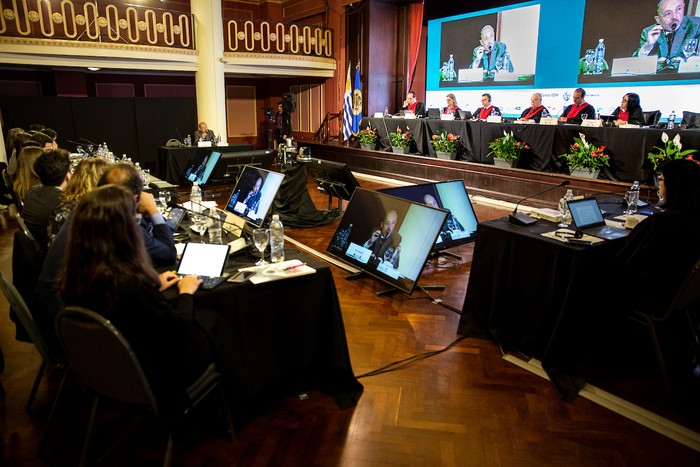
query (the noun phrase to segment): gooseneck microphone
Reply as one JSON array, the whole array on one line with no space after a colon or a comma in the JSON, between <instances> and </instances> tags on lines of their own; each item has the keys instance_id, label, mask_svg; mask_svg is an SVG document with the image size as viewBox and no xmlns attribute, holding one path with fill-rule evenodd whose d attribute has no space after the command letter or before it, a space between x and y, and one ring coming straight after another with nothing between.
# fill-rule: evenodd
<instances>
[{"instance_id":1,"label":"gooseneck microphone","mask_svg":"<svg viewBox=\"0 0 700 467\"><path fill-rule=\"evenodd\" d=\"M521 203L526 200L554 189L568 185L572 182L569 180L564 180L559 184L545 189L541 191L525 197L520 200L516 205L514 210L509 216L509 223L516 225L524 226L531 225L537 222L537 219L533 218L529 215L525 213L518 212L518 208Z\"/></svg>"},{"instance_id":2,"label":"gooseneck microphone","mask_svg":"<svg viewBox=\"0 0 700 467\"><path fill-rule=\"evenodd\" d=\"M179 208L189 213L209 218L209 219L218 220L220 221L222 225L228 225L233 227L237 230L237 234L240 238L246 231L238 225L227 221L223 218L217 219L210 215L202 212L198 212L188 208L174 200L171 199L167 204L170 208ZM205 209L211 209L202 204L197 204L201 207ZM236 232L233 233L236 234Z\"/></svg>"}]
</instances>

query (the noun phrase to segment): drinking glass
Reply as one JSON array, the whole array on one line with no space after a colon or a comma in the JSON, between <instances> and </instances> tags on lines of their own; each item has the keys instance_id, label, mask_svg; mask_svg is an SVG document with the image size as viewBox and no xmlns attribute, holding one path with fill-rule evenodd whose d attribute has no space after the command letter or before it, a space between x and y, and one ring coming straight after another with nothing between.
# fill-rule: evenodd
<instances>
[{"instance_id":1,"label":"drinking glass","mask_svg":"<svg viewBox=\"0 0 700 467\"><path fill-rule=\"evenodd\" d=\"M205 232L207 228L208 221L207 217L199 214L195 214L193 217L193 221L196 227L197 232L199 233L202 240Z\"/></svg>"},{"instance_id":2,"label":"drinking glass","mask_svg":"<svg viewBox=\"0 0 700 467\"><path fill-rule=\"evenodd\" d=\"M258 266L270 264L264 259L264 253L269 241L269 229L253 229L253 241L256 248L260 251L261 259L255 263Z\"/></svg>"},{"instance_id":3,"label":"drinking glass","mask_svg":"<svg viewBox=\"0 0 700 467\"><path fill-rule=\"evenodd\" d=\"M584 75L588 75L592 74L591 71L593 66L594 56L594 49L587 49L584 57L585 69Z\"/></svg>"},{"instance_id":4,"label":"drinking glass","mask_svg":"<svg viewBox=\"0 0 700 467\"><path fill-rule=\"evenodd\" d=\"M588 114L586 113L582 113L581 116L582 120L586 120L588 118Z\"/></svg>"},{"instance_id":5,"label":"drinking glass","mask_svg":"<svg viewBox=\"0 0 700 467\"><path fill-rule=\"evenodd\" d=\"M571 217L567 201L562 197L559 202L559 211L562 217L562 219L558 225L558 227L563 228L567 228L571 221Z\"/></svg>"},{"instance_id":6,"label":"drinking glass","mask_svg":"<svg viewBox=\"0 0 700 467\"><path fill-rule=\"evenodd\" d=\"M683 44L682 51L686 61L688 60L688 58L696 54L698 43L698 38L691 38L686 40Z\"/></svg>"},{"instance_id":7,"label":"drinking glass","mask_svg":"<svg viewBox=\"0 0 700 467\"><path fill-rule=\"evenodd\" d=\"M163 190L162 190L158 192L158 196L156 200L158 206L161 212L164 212L167 207L169 199L169 191Z\"/></svg>"}]
</instances>

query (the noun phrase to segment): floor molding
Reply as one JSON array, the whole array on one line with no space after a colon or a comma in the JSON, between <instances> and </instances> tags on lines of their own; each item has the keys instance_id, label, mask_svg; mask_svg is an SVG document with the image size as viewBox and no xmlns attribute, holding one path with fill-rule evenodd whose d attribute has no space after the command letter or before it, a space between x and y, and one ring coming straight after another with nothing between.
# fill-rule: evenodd
<instances>
[{"instance_id":1,"label":"floor molding","mask_svg":"<svg viewBox=\"0 0 700 467\"><path fill-rule=\"evenodd\" d=\"M623 416L700 453L700 434L647 410L587 383L578 395ZM511 354L505 354L503 359L521 368L549 381L549 378L543 368L540 361L536 359L524 360Z\"/></svg>"}]
</instances>

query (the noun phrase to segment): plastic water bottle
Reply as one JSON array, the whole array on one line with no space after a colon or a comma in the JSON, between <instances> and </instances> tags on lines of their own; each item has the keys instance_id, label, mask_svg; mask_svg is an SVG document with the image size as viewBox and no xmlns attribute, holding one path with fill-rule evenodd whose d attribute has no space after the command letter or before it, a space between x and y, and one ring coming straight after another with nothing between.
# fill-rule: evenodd
<instances>
[{"instance_id":1,"label":"plastic water bottle","mask_svg":"<svg viewBox=\"0 0 700 467\"><path fill-rule=\"evenodd\" d=\"M213 244L222 244L222 234L221 219L217 209L213 208L210 211L210 222L208 228L209 241Z\"/></svg>"},{"instance_id":2,"label":"plastic water bottle","mask_svg":"<svg viewBox=\"0 0 700 467\"><path fill-rule=\"evenodd\" d=\"M279 218L279 214L274 214L269 225L270 237L271 259L273 263L281 262L285 260L284 249L284 230L283 225Z\"/></svg>"},{"instance_id":3,"label":"plastic water bottle","mask_svg":"<svg viewBox=\"0 0 700 467\"><path fill-rule=\"evenodd\" d=\"M454 68L454 59L453 54L450 54L448 61L448 65L447 72L448 72L447 79L449 81L453 81L455 75Z\"/></svg>"},{"instance_id":4,"label":"plastic water bottle","mask_svg":"<svg viewBox=\"0 0 700 467\"><path fill-rule=\"evenodd\" d=\"M568 188L563 198L565 200L566 204L566 209L564 213L562 213L563 215L563 221L567 226L571 224L572 219L571 218L571 213L568 207L569 202L574 200L574 196L572 190Z\"/></svg>"},{"instance_id":5,"label":"plastic water bottle","mask_svg":"<svg viewBox=\"0 0 700 467\"><path fill-rule=\"evenodd\" d=\"M598 75L602 74L604 63L605 47L603 38L600 38L598 44L595 49L594 58L594 69L593 74Z\"/></svg>"},{"instance_id":6,"label":"plastic water bottle","mask_svg":"<svg viewBox=\"0 0 700 467\"><path fill-rule=\"evenodd\" d=\"M202 195L201 190L197 182L195 181L192 186L190 196L191 210L197 214L202 212L202 204L201 206L202 199Z\"/></svg>"},{"instance_id":7,"label":"plastic water bottle","mask_svg":"<svg viewBox=\"0 0 700 467\"><path fill-rule=\"evenodd\" d=\"M388 107L385 107L384 111L384 115L385 117L389 115Z\"/></svg>"},{"instance_id":8,"label":"plastic water bottle","mask_svg":"<svg viewBox=\"0 0 700 467\"><path fill-rule=\"evenodd\" d=\"M672 110L670 114L669 114L667 127L669 128L667 129L673 129L675 125L675 121L676 115L674 110Z\"/></svg>"},{"instance_id":9,"label":"plastic water bottle","mask_svg":"<svg viewBox=\"0 0 700 467\"><path fill-rule=\"evenodd\" d=\"M635 214L637 211L639 196L640 186L639 181L634 181L634 182L630 189L626 194L625 200L627 203L627 210L625 211L628 215Z\"/></svg>"}]
</instances>

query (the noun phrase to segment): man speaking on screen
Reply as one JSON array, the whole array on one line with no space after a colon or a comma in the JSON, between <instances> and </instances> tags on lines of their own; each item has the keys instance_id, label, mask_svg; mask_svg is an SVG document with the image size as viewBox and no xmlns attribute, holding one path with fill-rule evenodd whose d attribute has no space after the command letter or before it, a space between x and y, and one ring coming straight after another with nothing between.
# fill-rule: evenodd
<instances>
[{"instance_id":1,"label":"man speaking on screen","mask_svg":"<svg viewBox=\"0 0 700 467\"><path fill-rule=\"evenodd\" d=\"M502 70L509 72L513 72L513 66L508 53L506 44L495 40L495 32L492 26L487 25L482 28L481 33L480 45L473 50L472 63L470 67L474 69L479 68L484 68L484 79L489 78L494 78L496 73Z\"/></svg>"},{"instance_id":2,"label":"man speaking on screen","mask_svg":"<svg viewBox=\"0 0 700 467\"><path fill-rule=\"evenodd\" d=\"M374 263L380 263L383 261L388 261L394 269L399 267L401 235L395 231L396 225L398 221L398 215L395 210L391 210L386 213L384 220L379 227L373 229L368 240L364 243L363 247L372 250L372 256L371 261Z\"/></svg>"},{"instance_id":3,"label":"man speaking on screen","mask_svg":"<svg viewBox=\"0 0 700 467\"><path fill-rule=\"evenodd\" d=\"M666 60L659 60L658 69L669 68L677 68L681 58L687 58L698 53L698 39L700 35L700 18L692 16L685 16L685 5L683 0L661 0L657 7L657 16L654 17L656 24L646 27L641 33L639 49L633 54L637 56L645 56L654 55Z\"/></svg>"}]
</instances>

